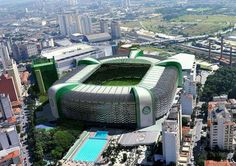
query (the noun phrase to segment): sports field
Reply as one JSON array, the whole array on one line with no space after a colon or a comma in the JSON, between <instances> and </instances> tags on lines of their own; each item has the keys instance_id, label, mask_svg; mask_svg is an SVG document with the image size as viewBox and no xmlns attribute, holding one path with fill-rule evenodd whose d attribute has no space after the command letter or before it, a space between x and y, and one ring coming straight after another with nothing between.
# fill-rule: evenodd
<instances>
[{"instance_id":1,"label":"sports field","mask_svg":"<svg viewBox=\"0 0 236 166\"><path fill-rule=\"evenodd\" d=\"M119 78L121 79L116 79L108 81L106 81L101 85L106 86L128 86L137 85L140 81L140 79L138 78Z\"/></svg>"}]
</instances>

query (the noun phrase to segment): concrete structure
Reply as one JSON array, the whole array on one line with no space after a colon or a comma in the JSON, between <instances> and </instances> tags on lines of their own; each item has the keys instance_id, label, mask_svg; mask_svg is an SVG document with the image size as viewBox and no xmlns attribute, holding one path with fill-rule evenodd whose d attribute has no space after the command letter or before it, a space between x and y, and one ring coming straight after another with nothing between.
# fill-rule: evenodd
<instances>
[{"instance_id":1,"label":"concrete structure","mask_svg":"<svg viewBox=\"0 0 236 166\"><path fill-rule=\"evenodd\" d=\"M3 166L8 166L12 164L21 164L21 161L20 156L21 158L20 149L20 143L17 132L15 126L13 126L6 128L2 128L0 131L0 165Z\"/></svg>"},{"instance_id":2,"label":"concrete structure","mask_svg":"<svg viewBox=\"0 0 236 166\"><path fill-rule=\"evenodd\" d=\"M18 44L19 53L23 59L26 59L30 57L38 55L39 52L38 51L37 45L34 43L30 43L26 42L24 43Z\"/></svg>"},{"instance_id":3,"label":"concrete structure","mask_svg":"<svg viewBox=\"0 0 236 166\"><path fill-rule=\"evenodd\" d=\"M95 43L99 42L110 41L111 39L111 35L108 33L98 33L100 34L85 35L85 37L83 41L91 43Z\"/></svg>"},{"instance_id":4,"label":"concrete structure","mask_svg":"<svg viewBox=\"0 0 236 166\"><path fill-rule=\"evenodd\" d=\"M111 33L112 39L120 39L121 37L121 31L119 22L115 21L112 21L111 24Z\"/></svg>"},{"instance_id":5,"label":"concrete structure","mask_svg":"<svg viewBox=\"0 0 236 166\"><path fill-rule=\"evenodd\" d=\"M6 72L8 75L8 76L13 78L14 83L17 93L18 97L21 98L22 96L22 87L19 73L16 62L15 61L11 59L9 66L6 68Z\"/></svg>"},{"instance_id":6,"label":"concrete structure","mask_svg":"<svg viewBox=\"0 0 236 166\"><path fill-rule=\"evenodd\" d=\"M80 15L76 13L65 13L63 14L58 16L58 21L60 28L61 35L65 36L69 36L75 33L80 33L86 35L91 34L92 32L92 25L91 18L87 15Z\"/></svg>"},{"instance_id":7,"label":"concrete structure","mask_svg":"<svg viewBox=\"0 0 236 166\"><path fill-rule=\"evenodd\" d=\"M13 77L11 77L6 74L2 74L0 77L0 93L2 93L8 95L9 95L11 101L14 102L12 101L17 101L19 100L16 88L15 86Z\"/></svg>"},{"instance_id":8,"label":"concrete structure","mask_svg":"<svg viewBox=\"0 0 236 166\"><path fill-rule=\"evenodd\" d=\"M232 104L227 100L216 100L208 103L208 125L210 128L210 146L213 150L217 145L220 149L225 150L232 150L235 148L234 145L234 140L236 127L236 123L233 120L233 112L235 105L236 104Z\"/></svg>"},{"instance_id":9,"label":"concrete structure","mask_svg":"<svg viewBox=\"0 0 236 166\"><path fill-rule=\"evenodd\" d=\"M3 68L6 69L7 67L8 66L9 66L11 59L10 61L10 57L7 47L4 45L0 44L0 58L3 65Z\"/></svg>"},{"instance_id":10,"label":"concrete structure","mask_svg":"<svg viewBox=\"0 0 236 166\"><path fill-rule=\"evenodd\" d=\"M11 122L14 115L12 114L14 114L12 108L9 96L10 95L0 94L0 123L2 123L7 122L5 121Z\"/></svg>"},{"instance_id":11,"label":"concrete structure","mask_svg":"<svg viewBox=\"0 0 236 166\"><path fill-rule=\"evenodd\" d=\"M192 95L187 93L183 93L182 95L181 93L181 101L182 111L183 115L192 115L194 106L194 100Z\"/></svg>"},{"instance_id":12,"label":"concrete structure","mask_svg":"<svg viewBox=\"0 0 236 166\"><path fill-rule=\"evenodd\" d=\"M54 82L58 80L58 75L56 67L55 60L53 59L49 60L45 58L46 59L41 59L35 60L33 61L31 67L32 67L33 75L36 80L37 84L41 94L46 94L48 89L52 86Z\"/></svg>"},{"instance_id":13,"label":"concrete structure","mask_svg":"<svg viewBox=\"0 0 236 166\"><path fill-rule=\"evenodd\" d=\"M55 118L64 117L95 123L103 123L116 126L125 126L141 128L153 125L156 119L163 117L167 113L171 107L177 88L182 86L182 69L180 63L174 60L159 61L156 57L143 56L142 51L137 50L133 50L128 57L126 56L101 58L97 60L91 58L87 58L79 61L77 69L68 74L67 76L55 83L55 85L50 88L48 92L52 112ZM119 86L107 86L102 84L106 81L122 78L131 78L129 77L140 78L141 81L136 85ZM96 75L100 72L105 75L101 76ZM93 79L97 83L90 83Z\"/></svg>"},{"instance_id":14,"label":"concrete structure","mask_svg":"<svg viewBox=\"0 0 236 166\"><path fill-rule=\"evenodd\" d=\"M122 0L122 7L126 9L126 8L130 8L131 2L130 1L132 0Z\"/></svg>"},{"instance_id":15,"label":"concrete structure","mask_svg":"<svg viewBox=\"0 0 236 166\"><path fill-rule=\"evenodd\" d=\"M167 118L162 125L162 142L163 154L164 160L165 160L167 165L171 163L175 163L176 165L178 164L180 149L180 143L182 139L182 120L181 111L180 107L176 107L172 109L171 109L169 114Z\"/></svg>"},{"instance_id":16,"label":"concrete structure","mask_svg":"<svg viewBox=\"0 0 236 166\"><path fill-rule=\"evenodd\" d=\"M100 32L103 33L108 33L109 31L109 29L108 22L104 20L100 20Z\"/></svg>"},{"instance_id":17,"label":"concrete structure","mask_svg":"<svg viewBox=\"0 0 236 166\"><path fill-rule=\"evenodd\" d=\"M77 16L76 20L77 19L78 28L78 32L82 34L87 35L92 34L92 23L91 18L87 15L79 15L81 16Z\"/></svg>"},{"instance_id":18,"label":"concrete structure","mask_svg":"<svg viewBox=\"0 0 236 166\"><path fill-rule=\"evenodd\" d=\"M41 52L41 56L47 58L47 59L51 59L54 57L57 67L59 73L62 73L64 71L66 71L75 67L79 60L89 57L96 58L100 58L106 56L105 52L102 49L84 44L74 44L70 46L57 48L45 50Z\"/></svg>"}]
</instances>

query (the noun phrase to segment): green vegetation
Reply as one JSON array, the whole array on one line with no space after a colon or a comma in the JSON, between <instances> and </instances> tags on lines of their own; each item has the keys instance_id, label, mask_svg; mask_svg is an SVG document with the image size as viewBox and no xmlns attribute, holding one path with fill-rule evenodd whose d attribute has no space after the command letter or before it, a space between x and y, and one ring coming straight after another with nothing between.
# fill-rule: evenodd
<instances>
[{"instance_id":1,"label":"green vegetation","mask_svg":"<svg viewBox=\"0 0 236 166\"><path fill-rule=\"evenodd\" d=\"M129 86L134 85L139 83L144 76L148 70L150 66L149 64L136 64L132 63L132 64L119 63L113 64L104 64L94 73L83 83L88 84L98 85L117 86Z\"/></svg>"},{"instance_id":2,"label":"green vegetation","mask_svg":"<svg viewBox=\"0 0 236 166\"><path fill-rule=\"evenodd\" d=\"M57 127L53 129L48 130L44 129L35 129L32 125L31 129L31 133L29 138L29 142L32 148L33 154L33 159L34 165L38 166L45 165L45 160L50 161L54 166L56 162L61 159L73 144L81 133L83 129L83 125L80 122L71 120L60 120L62 121L57 121L56 125Z\"/></svg>"},{"instance_id":3,"label":"green vegetation","mask_svg":"<svg viewBox=\"0 0 236 166\"><path fill-rule=\"evenodd\" d=\"M211 75L208 77L204 87L203 90L201 98L202 101L207 101L205 102L211 101L213 96L216 96L224 94L229 94L229 97L232 98L236 98L236 92L235 94L236 84L236 68L224 67L216 71L214 75Z\"/></svg>"},{"instance_id":4,"label":"green vegetation","mask_svg":"<svg viewBox=\"0 0 236 166\"><path fill-rule=\"evenodd\" d=\"M212 160L217 161L226 160L228 152L219 150L219 148L215 148L214 150L208 150L204 153L201 153L200 156L196 157L196 161L195 159L196 165L200 166L204 166L204 161L207 160Z\"/></svg>"},{"instance_id":5,"label":"green vegetation","mask_svg":"<svg viewBox=\"0 0 236 166\"><path fill-rule=\"evenodd\" d=\"M142 19L138 21L128 22L124 23L122 26L133 28L141 28L154 32L158 33L162 33L176 35L183 35L185 36L196 35L213 34L219 31L228 29L229 28L233 27L236 22L236 17L234 16L218 15L197 15L193 13L191 14L185 13L187 14L173 16L167 19L164 15L155 17ZM207 10L203 8L198 8L199 12L201 11L199 10Z\"/></svg>"}]
</instances>

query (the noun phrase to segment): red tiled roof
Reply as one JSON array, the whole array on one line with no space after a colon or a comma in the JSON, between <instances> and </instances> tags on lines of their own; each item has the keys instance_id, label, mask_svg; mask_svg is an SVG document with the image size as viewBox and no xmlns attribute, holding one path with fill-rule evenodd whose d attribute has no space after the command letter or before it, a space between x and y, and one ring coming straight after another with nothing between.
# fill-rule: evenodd
<instances>
[{"instance_id":1,"label":"red tiled roof","mask_svg":"<svg viewBox=\"0 0 236 166\"><path fill-rule=\"evenodd\" d=\"M207 160L205 162L205 166L230 166L230 164L227 160L218 162L219 161Z\"/></svg>"}]
</instances>

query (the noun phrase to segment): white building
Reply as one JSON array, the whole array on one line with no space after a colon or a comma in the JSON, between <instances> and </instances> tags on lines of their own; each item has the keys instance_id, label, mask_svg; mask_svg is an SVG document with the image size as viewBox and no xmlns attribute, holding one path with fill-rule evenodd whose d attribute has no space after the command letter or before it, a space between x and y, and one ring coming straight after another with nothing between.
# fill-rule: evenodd
<instances>
[{"instance_id":1,"label":"white building","mask_svg":"<svg viewBox=\"0 0 236 166\"><path fill-rule=\"evenodd\" d=\"M194 102L193 95L188 93L183 93L181 94L181 98L182 114L185 115L192 115L194 106Z\"/></svg>"},{"instance_id":2,"label":"white building","mask_svg":"<svg viewBox=\"0 0 236 166\"><path fill-rule=\"evenodd\" d=\"M210 146L212 149L216 147L217 145L220 149L225 150L233 150L234 148L234 140L236 127L236 123L234 122L230 111L232 111L225 107L227 103L220 101L216 102L210 102L208 105L208 124L210 128L210 133L209 131L210 137Z\"/></svg>"},{"instance_id":3,"label":"white building","mask_svg":"<svg viewBox=\"0 0 236 166\"><path fill-rule=\"evenodd\" d=\"M162 137L163 155L164 159L166 162L166 164L170 164L172 162L177 164L179 159L180 148L180 144L182 137L182 122L181 111L182 110L174 108L176 109L171 109L167 119L166 119L162 125Z\"/></svg>"},{"instance_id":4,"label":"white building","mask_svg":"<svg viewBox=\"0 0 236 166\"><path fill-rule=\"evenodd\" d=\"M10 64L7 68L6 71L9 76L13 77L14 82L16 89L18 97L21 98L22 96L22 88L21 81L19 73L16 62L12 59L11 60Z\"/></svg>"},{"instance_id":5,"label":"white building","mask_svg":"<svg viewBox=\"0 0 236 166\"><path fill-rule=\"evenodd\" d=\"M41 56L46 58L48 59L52 59L54 56L54 58L56 62L59 73L61 73L64 71L66 71L75 67L78 61L82 59L87 57L98 58L106 56L105 51L102 49L92 46L84 44L73 44L73 45L65 47L62 47L45 50L41 52Z\"/></svg>"},{"instance_id":6,"label":"white building","mask_svg":"<svg viewBox=\"0 0 236 166\"><path fill-rule=\"evenodd\" d=\"M74 13L65 13L63 14L58 16L58 21L60 28L61 35L65 36L69 36L75 33L80 33L86 35L91 34L92 32L92 25L91 18L87 15L81 15Z\"/></svg>"},{"instance_id":7,"label":"white building","mask_svg":"<svg viewBox=\"0 0 236 166\"><path fill-rule=\"evenodd\" d=\"M181 63L183 75L184 81L184 91L188 93L193 95L193 97L196 97L197 93L196 78L196 62L195 55L189 54L180 53L170 58L178 59L177 60Z\"/></svg>"},{"instance_id":8,"label":"white building","mask_svg":"<svg viewBox=\"0 0 236 166\"><path fill-rule=\"evenodd\" d=\"M87 35L92 34L92 23L91 18L87 15L80 15L76 17L76 20L78 28L78 32L82 34Z\"/></svg>"},{"instance_id":9,"label":"white building","mask_svg":"<svg viewBox=\"0 0 236 166\"><path fill-rule=\"evenodd\" d=\"M10 63L10 58L8 50L6 46L0 44L0 56L2 64L4 69L8 68L7 67Z\"/></svg>"}]
</instances>

